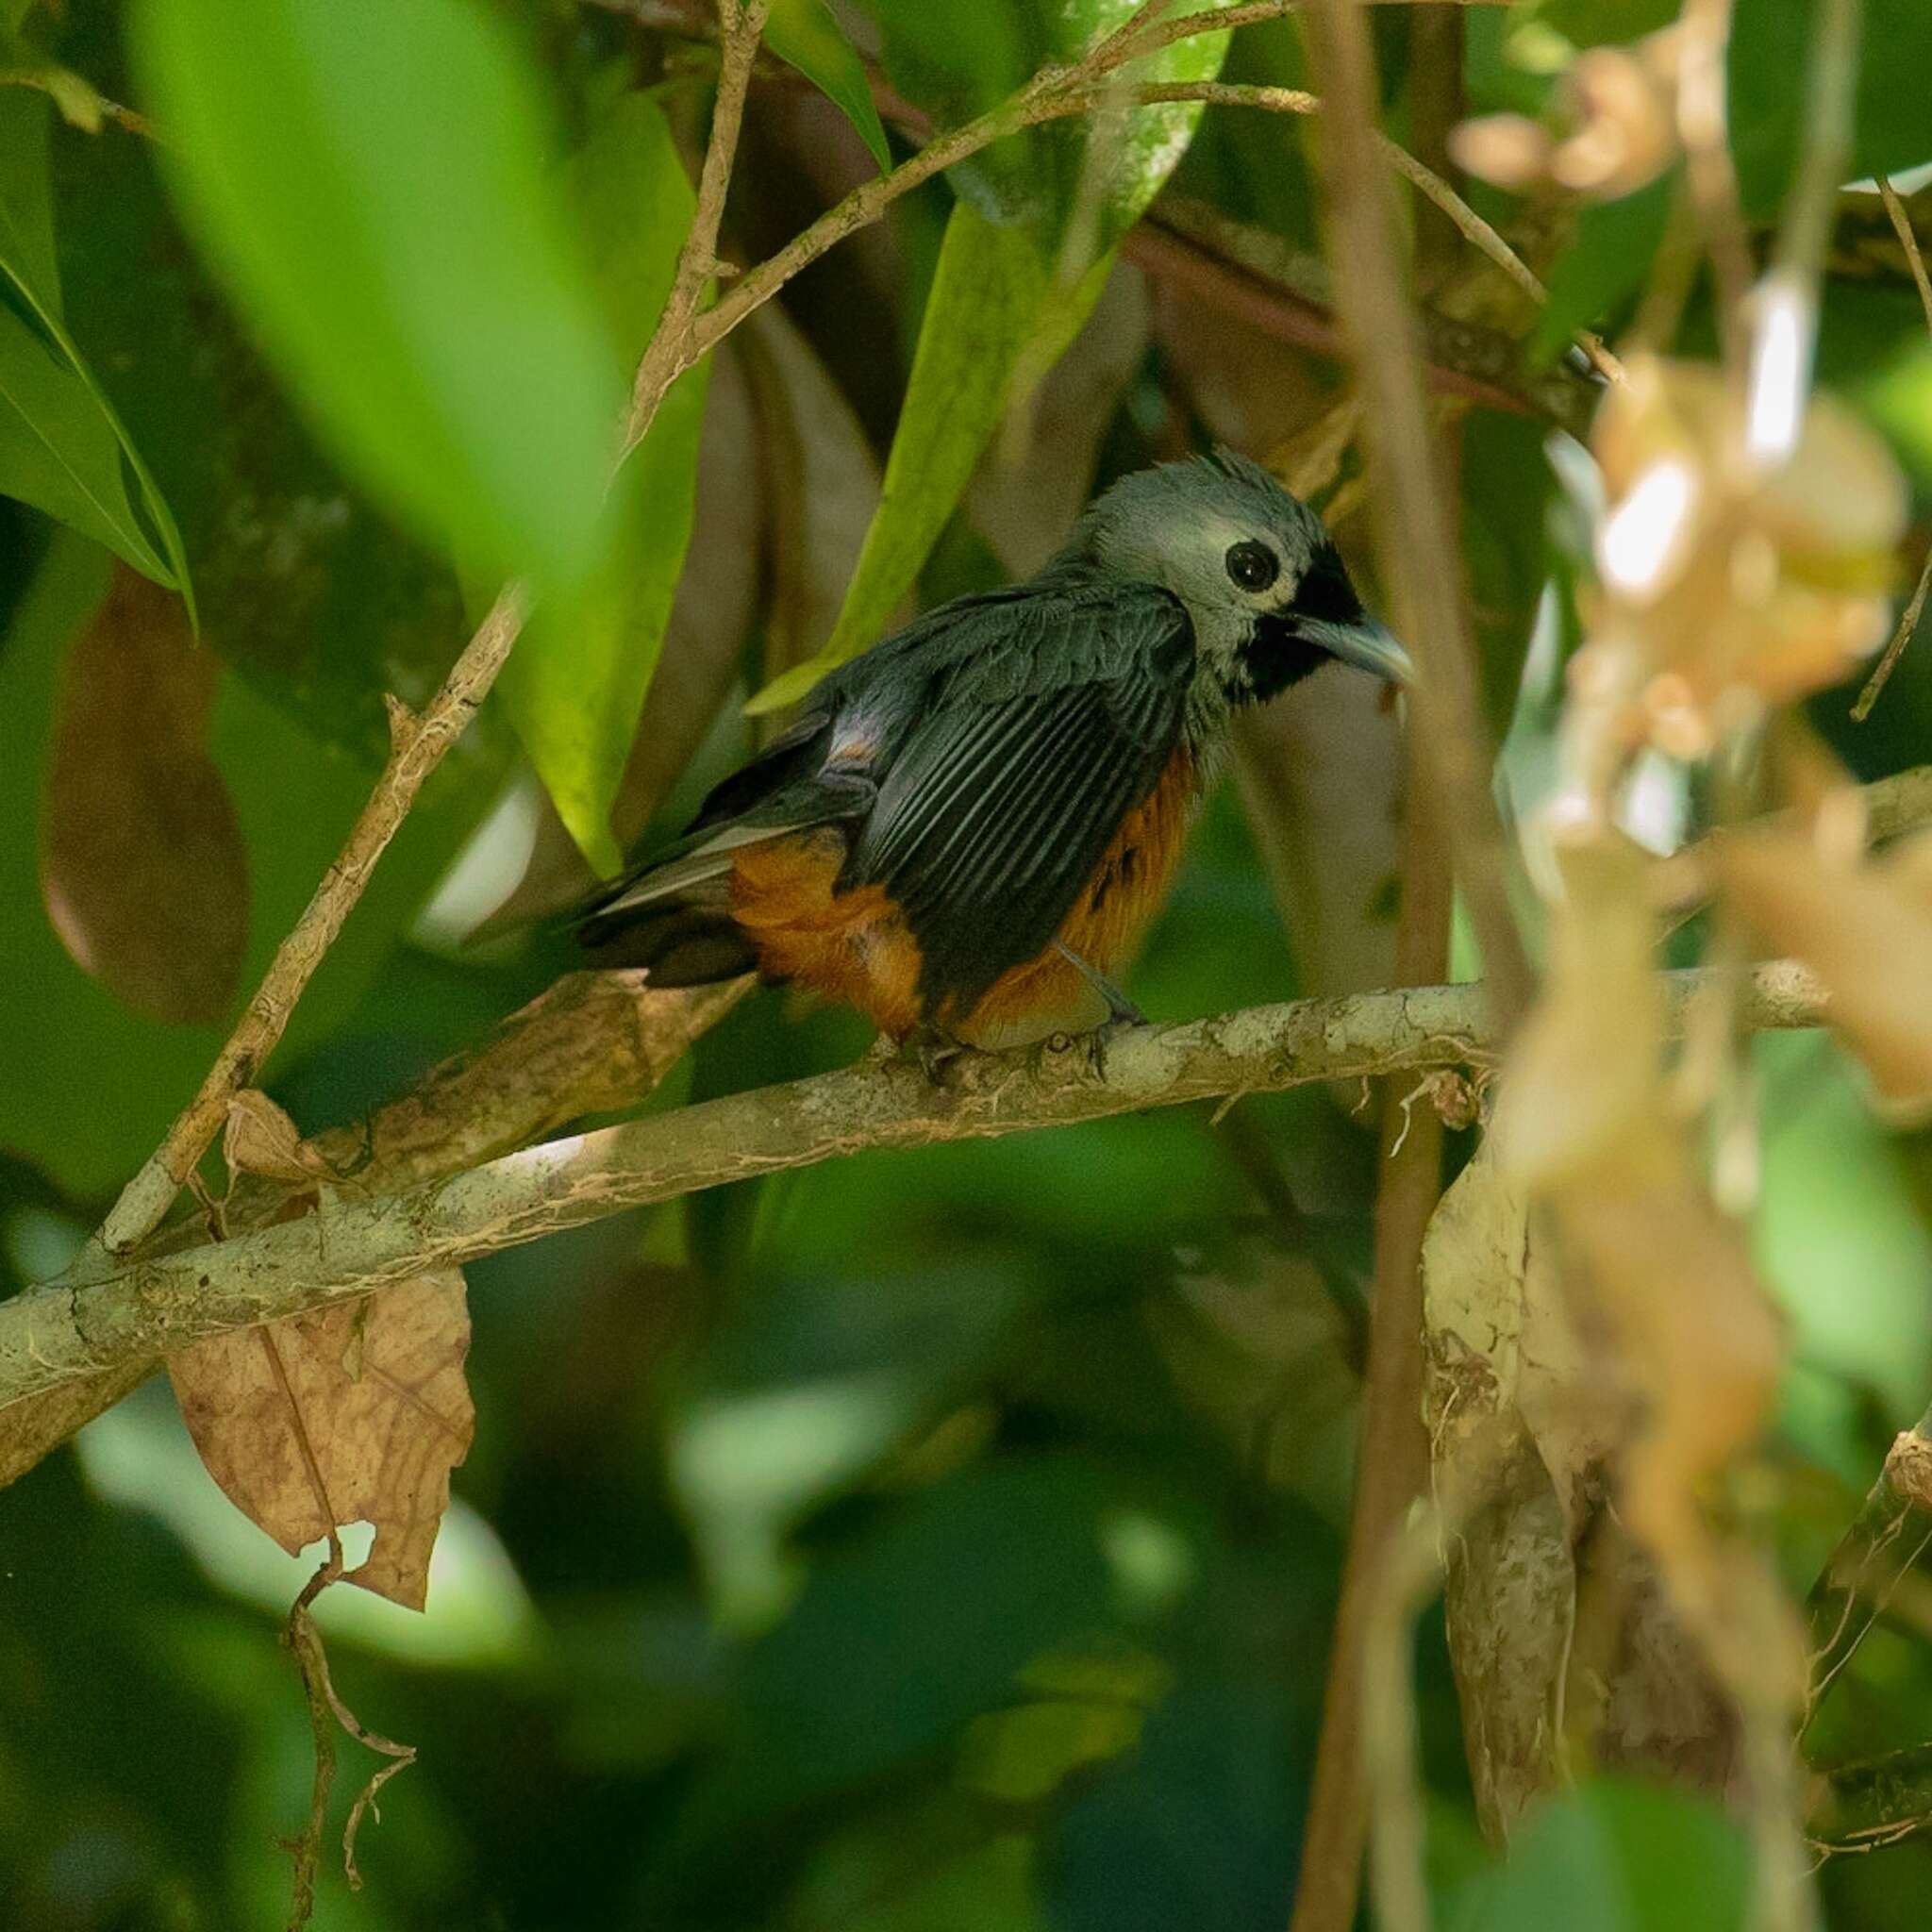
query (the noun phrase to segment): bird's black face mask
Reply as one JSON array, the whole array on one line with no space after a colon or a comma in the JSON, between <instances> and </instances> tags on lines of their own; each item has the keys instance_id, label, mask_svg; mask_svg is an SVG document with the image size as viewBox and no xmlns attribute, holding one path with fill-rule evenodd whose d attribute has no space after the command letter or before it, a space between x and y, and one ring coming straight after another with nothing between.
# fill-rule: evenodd
<instances>
[{"instance_id":1,"label":"bird's black face mask","mask_svg":"<svg viewBox=\"0 0 1932 1932\"><path fill-rule=\"evenodd\" d=\"M1249 685L1241 696L1263 704L1336 658L1391 675L1383 661L1385 632L1367 616L1334 546L1325 543L1315 555L1286 608L1259 614L1242 656Z\"/></svg>"}]
</instances>

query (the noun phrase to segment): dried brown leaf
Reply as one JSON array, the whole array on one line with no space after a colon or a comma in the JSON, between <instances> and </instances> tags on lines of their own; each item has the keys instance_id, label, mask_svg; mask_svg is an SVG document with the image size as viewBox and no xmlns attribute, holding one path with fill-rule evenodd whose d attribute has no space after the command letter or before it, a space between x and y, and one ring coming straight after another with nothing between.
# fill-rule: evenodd
<instances>
[{"instance_id":1,"label":"dried brown leaf","mask_svg":"<svg viewBox=\"0 0 1932 1932\"><path fill-rule=\"evenodd\" d=\"M1712 870L1731 903L1779 951L1796 957L1812 969L1830 991L1830 1019L1871 1071L1881 1096L1904 1114L1918 1120L1932 1110L1932 1006L1926 998L1925 961L1932 957L1932 834L1903 841L1869 864L1838 863L1802 831L1776 830L1728 836L1712 850Z\"/></svg>"},{"instance_id":2,"label":"dried brown leaf","mask_svg":"<svg viewBox=\"0 0 1932 1932\"><path fill-rule=\"evenodd\" d=\"M1578 1327L1545 1218L1534 1216L1524 1188L1496 1158L1488 1141L1441 1201L1424 1243L1425 1408L1436 1480L1446 1491L1462 1483L1482 1497L1451 1549L1446 1614L1480 1816L1491 1838L1501 1839L1562 1774L1568 1733L1583 1728L1593 1758L1722 1788L1731 1769L1734 1736L1708 1672L1664 1591L1653 1557L1624 1536L1605 1508L1636 1417L1624 1364L1601 1323Z\"/></svg>"},{"instance_id":3,"label":"dried brown leaf","mask_svg":"<svg viewBox=\"0 0 1932 1932\"><path fill-rule=\"evenodd\" d=\"M1607 398L1591 437L1610 501L1595 540L1600 589L1591 641L1572 664L1572 711L1602 712L1591 734L1608 743L1650 741L1675 757L1704 756L1724 730L1777 704L1835 684L1885 639L1890 627L1889 591L1907 511L1903 479L1881 441L1844 405L1820 392L1808 399L1790 460L1772 466L1747 458L1740 400L1719 369L1639 356L1627 364L1627 381Z\"/></svg>"},{"instance_id":4,"label":"dried brown leaf","mask_svg":"<svg viewBox=\"0 0 1932 1932\"><path fill-rule=\"evenodd\" d=\"M1665 1017L1652 961L1656 924L1644 857L1632 845L1593 838L1558 846L1563 896L1552 918L1550 967L1542 997L1520 1030L1498 1100L1493 1127L1498 1158L1530 1192L1583 1179L1630 1134L1642 1131L1663 1107L1660 1066Z\"/></svg>"},{"instance_id":5,"label":"dried brown leaf","mask_svg":"<svg viewBox=\"0 0 1932 1932\"><path fill-rule=\"evenodd\" d=\"M219 673L211 653L194 646L179 598L118 564L108 597L73 639L61 681L42 813L41 880L48 915L75 960L124 1002L170 1023L204 1023L219 1019L235 995L247 942L249 896L245 847L224 778L205 749L206 723Z\"/></svg>"},{"instance_id":6,"label":"dried brown leaf","mask_svg":"<svg viewBox=\"0 0 1932 1932\"><path fill-rule=\"evenodd\" d=\"M291 1182L332 1178L329 1165L304 1141L297 1125L286 1111L258 1089L242 1089L231 1098L222 1143L224 1159L231 1174L248 1173Z\"/></svg>"},{"instance_id":7,"label":"dried brown leaf","mask_svg":"<svg viewBox=\"0 0 1932 1932\"><path fill-rule=\"evenodd\" d=\"M449 1498L450 1472L466 1455L474 1431L474 1409L462 1370L471 1330L461 1274L454 1269L391 1288L359 1302L206 1341L170 1358L168 1365L181 1410L206 1466L232 1501L291 1555L350 1523L369 1522L376 1535L366 1561L343 1579L412 1608L424 1607L431 1550Z\"/></svg>"}]
</instances>

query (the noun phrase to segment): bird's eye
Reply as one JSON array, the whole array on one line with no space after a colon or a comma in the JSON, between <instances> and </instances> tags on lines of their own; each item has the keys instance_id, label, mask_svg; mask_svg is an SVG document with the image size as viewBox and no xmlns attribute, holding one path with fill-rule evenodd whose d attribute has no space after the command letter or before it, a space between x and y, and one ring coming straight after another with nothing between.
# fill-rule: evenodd
<instances>
[{"instance_id":1,"label":"bird's eye","mask_svg":"<svg viewBox=\"0 0 1932 1932\"><path fill-rule=\"evenodd\" d=\"M1225 552L1224 564L1229 578L1239 588L1250 593L1264 591L1275 581L1279 572L1278 558L1266 543L1248 539L1233 545Z\"/></svg>"}]
</instances>

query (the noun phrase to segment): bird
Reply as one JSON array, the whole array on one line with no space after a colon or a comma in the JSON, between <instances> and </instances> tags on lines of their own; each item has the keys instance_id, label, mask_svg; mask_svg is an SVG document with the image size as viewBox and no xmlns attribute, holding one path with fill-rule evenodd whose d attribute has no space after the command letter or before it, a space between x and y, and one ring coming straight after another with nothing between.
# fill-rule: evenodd
<instances>
[{"instance_id":1,"label":"bird","mask_svg":"<svg viewBox=\"0 0 1932 1932\"><path fill-rule=\"evenodd\" d=\"M1413 670L1401 643L1365 609L1322 520L1255 460L1224 449L1125 475L1089 506L1066 543L1032 578L940 605L823 677L785 730L707 795L688 832L575 908L575 935L592 965L648 967L650 985L682 988L752 972L858 1009L890 1043L917 1052L930 1073L960 1048L1000 1049L1140 1022L1115 979L1169 890L1201 801L1226 760L1235 714L1276 696L1334 659L1403 685Z\"/></svg>"}]
</instances>

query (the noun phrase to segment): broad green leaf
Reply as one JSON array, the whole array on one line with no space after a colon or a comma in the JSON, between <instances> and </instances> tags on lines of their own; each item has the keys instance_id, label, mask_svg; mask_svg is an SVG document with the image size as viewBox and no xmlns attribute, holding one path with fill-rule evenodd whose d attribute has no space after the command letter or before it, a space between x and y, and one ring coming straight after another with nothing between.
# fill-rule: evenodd
<instances>
[{"instance_id":1,"label":"broad green leaf","mask_svg":"<svg viewBox=\"0 0 1932 1932\"><path fill-rule=\"evenodd\" d=\"M1675 184L1674 173L1620 199L1585 205L1547 276L1548 298L1539 318L1528 354L1534 362L1545 365L1569 345L1576 330L1599 322L1642 286L1664 234Z\"/></svg>"},{"instance_id":2,"label":"broad green leaf","mask_svg":"<svg viewBox=\"0 0 1932 1932\"><path fill-rule=\"evenodd\" d=\"M950 127L1004 101L1043 65L1070 63L1130 18L1140 0L1072 0L1048 8L1030 0L922 0L914 7L896 0L870 0L880 29L887 72L896 89ZM1044 217L1049 246L1057 244L1061 225L1081 196L1084 170L1091 164L1108 171L1098 246L1106 249L1141 212L1179 160L1201 111L1199 104L1163 104L1136 109L1090 147L1086 122L1044 125L1008 137L952 170L949 177L962 195L994 222ZM1126 78L1142 81L1208 79L1218 73L1229 39L1226 33L1203 33L1122 70ZM1184 0L1168 17L1215 10L1227 0Z\"/></svg>"},{"instance_id":3,"label":"broad green leaf","mask_svg":"<svg viewBox=\"0 0 1932 1932\"><path fill-rule=\"evenodd\" d=\"M1466 425L1467 458L1463 465L1463 548L1477 623L1480 682L1485 714L1499 741L1507 727L1519 697L1523 668L1549 575L1548 510L1556 481L1546 453L1547 430L1530 418L1476 410Z\"/></svg>"},{"instance_id":4,"label":"broad green leaf","mask_svg":"<svg viewBox=\"0 0 1932 1932\"><path fill-rule=\"evenodd\" d=\"M1738 0L1729 43L1728 76L1732 142L1747 213L1756 220L1773 216L1788 186L1805 134L1817 8L1814 0ZM1932 71L1932 9L1922 0L1863 0L1860 26L1860 59L1850 176L1856 178L1880 172L1895 175L1932 158L1932 119L1925 111L1925 75Z\"/></svg>"},{"instance_id":5,"label":"broad green leaf","mask_svg":"<svg viewBox=\"0 0 1932 1932\"><path fill-rule=\"evenodd\" d=\"M623 859L609 824L609 814L658 658L690 536L708 366L701 363L675 384L643 442L625 459L606 509L615 537L587 591L540 612L505 667L496 690L568 829L591 863L608 874ZM565 171L568 197L577 210L593 258L607 313L627 356L640 357L663 309L695 201L661 108L644 94L630 94L618 101Z\"/></svg>"},{"instance_id":6,"label":"broad green leaf","mask_svg":"<svg viewBox=\"0 0 1932 1932\"><path fill-rule=\"evenodd\" d=\"M837 625L822 651L760 691L749 708L761 713L795 702L830 670L870 645L911 587L999 423L1014 372L1027 353L1042 367L1063 349L1091 310L1112 263L1106 256L1074 288L1057 288L1034 230L1023 225L995 225L963 200L954 208L927 301L904 405L886 469L881 498Z\"/></svg>"},{"instance_id":7,"label":"broad green leaf","mask_svg":"<svg viewBox=\"0 0 1932 1932\"><path fill-rule=\"evenodd\" d=\"M1677 0L1528 0L1510 8L1509 24L1512 34L1532 24L1555 31L1577 48L1631 42L1670 24L1678 16Z\"/></svg>"},{"instance_id":8,"label":"broad green leaf","mask_svg":"<svg viewBox=\"0 0 1932 1932\"><path fill-rule=\"evenodd\" d=\"M1750 1889L1750 1855L1744 1834L1715 1804L1688 1793L1657 1787L1601 1779L1544 1803L1514 1836L1508 1860L1470 1884L1441 1919L1447 1932L1542 1932L1558 1923L1569 1932L1743 1932Z\"/></svg>"},{"instance_id":9,"label":"broad green leaf","mask_svg":"<svg viewBox=\"0 0 1932 1932\"><path fill-rule=\"evenodd\" d=\"M128 138L58 141L55 149L66 303L74 333L177 514L194 570L204 634L216 652L308 734L369 768L378 768L390 742L383 693L421 706L434 692L468 632L451 568L342 477L199 266L162 188L156 144ZM457 768L499 767L511 737L503 720L487 708L431 782L439 791ZM88 8L72 57L107 73L111 57L111 13ZM128 262L152 265L130 275Z\"/></svg>"},{"instance_id":10,"label":"broad green leaf","mask_svg":"<svg viewBox=\"0 0 1932 1932\"><path fill-rule=\"evenodd\" d=\"M39 291L42 302L58 315L60 305L48 175L48 109L45 102L25 89L0 88L0 255L17 275Z\"/></svg>"},{"instance_id":11,"label":"broad green leaf","mask_svg":"<svg viewBox=\"0 0 1932 1932\"><path fill-rule=\"evenodd\" d=\"M873 98L862 61L844 36L824 0L775 0L763 35L769 49L816 85L851 122L884 173L891 170L891 160L886 135Z\"/></svg>"},{"instance_id":12,"label":"broad green leaf","mask_svg":"<svg viewBox=\"0 0 1932 1932\"><path fill-rule=\"evenodd\" d=\"M1753 1226L1753 1247L1764 1279L1793 1324L1793 1357L1856 1387L1879 1391L1901 1425L1922 1409L1932 1349L1932 1240L1914 1208L1912 1191L1893 1139L1872 1114L1860 1072L1836 1041L1822 1034L1762 1035L1755 1043L1762 1095L1762 1177Z\"/></svg>"},{"instance_id":13,"label":"broad green leaf","mask_svg":"<svg viewBox=\"0 0 1932 1932\"><path fill-rule=\"evenodd\" d=\"M1932 476L1932 347L1920 339L1909 350L1855 388L1856 400L1895 445L1910 472L1921 477Z\"/></svg>"},{"instance_id":14,"label":"broad green leaf","mask_svg":"<svg viewBox=\"0 0 1932 1932\"><path fill-rule=\"evenodd\" d=\"M599 513L621 388L619 364L543 168L544 121L531 79L490 11L454 0L266 0L239 10L220 0L143 0L132 22L147 101L171 136L165 158L205 255L341 458L424 530L505 575L529 573L546 592L579 589L591 576L605 531Z\"/></svg>"},{"instance_id":15,"label":"broad green leaf","mask_svg":"<svg viewBox=\"0 0 1932 1932\"><path fill-rule=\"evenodd\" d=\"M0 88L0 492L25 501L104 543L138 570L166 587L181 590L194 612L185 559L169 508L65 326L55 259L47 171L47 108L44 99L23 89Z\"/></svg>"}]
</instances>

